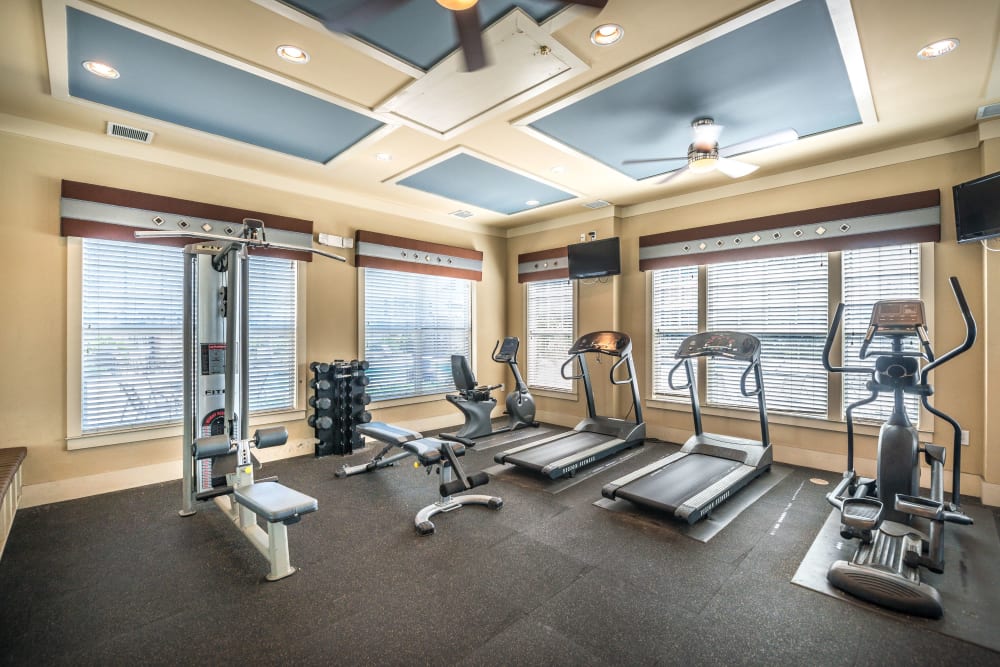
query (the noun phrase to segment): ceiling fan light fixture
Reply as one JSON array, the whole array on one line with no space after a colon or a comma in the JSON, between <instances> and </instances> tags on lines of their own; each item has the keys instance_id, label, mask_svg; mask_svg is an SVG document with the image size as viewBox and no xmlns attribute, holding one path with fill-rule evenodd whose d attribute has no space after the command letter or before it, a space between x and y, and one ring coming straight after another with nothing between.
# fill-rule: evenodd
<instances>
[{"instance_id":1,"label":"ceiling fan light fixture","mask_svg":"<svg viewBox=\"0 0 1000 667\"><path fill-rule=\"evenodd\" d=\"M957 49L960 43L957 38L948 38L939 40L926 45L917 52L917 57L926 60L933 59L947 54Z\"/></svg>"},{"instance_id":2,"label":"ceiling fan light fixture","mask_svg":"<svg viewBox=\"0 0 1000 667\"><path fill-rule=\"evenodd\" d=\"M447 9L454 11L460 11L468 9L476 5L479 0L435 0L438 4Z\"/></svg>"},{"instance_id":3,"label":"ceiling fan light fixture","mask_svg":"<svg viewBox=\"0 0 1000 667\"><path fill-rule=\"evenodd\" d=\"M117 79L121 76L117 69L103 62L87 60L82 63L83 68L92 74L105 79Z\"/></svg>"},{"instance_id":4,"label":"ceiling fan light fixture","mask_svg":"<svg viewBox=\"0 0 1000 667\"><path fill-rule=\"evenodd\" d=\"M718 156L707 155L697 156L689 159L689 170L695 173L706 173L715 170L718 164Z\"/></svg>"},{"instance_id":5,"label":"ceiling fan light fixture","mask_svg":"<svg viewBox=\"0 0 1000 667\"><path fill-rule=\"evenodd\" d=\"M304 64L309 62L310 56L305 50L293 45L285 45L276 46L276 52L279 57L286 61L296 64Z\"/></svg>"},{"instance_id":6,"label":"ceiling fan light fixture","mask_svg":"<svg viewBox=\"0 0 1000 667\"><path fill-rule=\"evenodd\" d=\"M624 32L622 26L612 23L607 23L596 27L592 32L590 38L592 43L599 46L608 46L616 43L622 39Z\"/></svg>"}]
</instances>

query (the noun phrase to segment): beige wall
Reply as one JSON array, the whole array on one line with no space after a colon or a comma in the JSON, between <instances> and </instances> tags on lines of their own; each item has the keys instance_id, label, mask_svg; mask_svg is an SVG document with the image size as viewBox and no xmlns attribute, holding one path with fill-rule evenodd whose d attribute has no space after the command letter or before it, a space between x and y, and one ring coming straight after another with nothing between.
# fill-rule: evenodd
<instances>
[{"instance_id":1,"label":"beige wall","mask_svg":"<svg viewBox=\"0 0 1000 667\"><path fill-rule=\"evenodd\" d=\"M175 468L179 476L180 446L179 437L71 451L66 450L66 342L67 312L67 243L59 234L60 182L67 179L314 220L315 231L351 237L357 228L477 249L484 252L484 279L475 287L476 354L487 361L494 340L504 334L505 239L437 226L194 173L47 142L0 134L0 218L3 234L0 246L0 310L6 317L0 333L0 348L5 352L0 390L0 446L28 446L29 453L23 468L29 502L31 485L45 485L50 499L64 497L51 484L85 477L121 488L132 470L137 484L155 480ZM309 361L358 357L357 270L351 265L317 259L306 268L306 355L300 375L304 383ZM462 422L459 413L444 400L415 406L374 411L374 418L443 426ZM283 454L312 452L311 430L304 420L288 424L291 438ZM505 382L500 364L478 364L482 382Z\"/></svg>"},{"instance_id":2,"label":"beige wall","mask_svg":"<svg viewBox=\"0 0 1000 667\"><path fill-rule=\"evenodd\" d=\"M643 235L937 188L942 194L942 242L934 245L934 320L931 332L937 350L942 351L961 342L962 326L948 282L950 275L958 275L974 313L981 319L984 307L983 259L980 247L955 243L951 186L982 174L978 150L971 150L794 185L600 223L599 230L614 229L621 236L623 273L608 284L580 286L578 333L617 326L632 337L643 397L650 395L649 327L646 276L638 270L638 239ZM963 472L976 477L983 476L986 456L982 391L985 382L984 365L986 345L982 337L974 349L935 375L936 405L956 418L971 435L971 446L963 449ZM831 424L772 418L771 435L778 460L835 470L844 465L845 437L843 430L831 430ZM578 241L580 233L596 228L592 222L510 239L508 250L508 316L511 332L524 336L524 287L516 282L516 254L549 248ZM681 443L692 430L690 410L647 407L644 412L650 436ZM756 420L706 415L704 428L751 438L760 438ZM583 416L583 404L555 399L539 399L542 415L567 426ZM867 475L875 472L864 468L875 458L875 438L864 434L858 441L859 466ZM933 442L950 445L952 431L942 420L936 420ZM614 416L622 417L629 406L627 394L619 388ZM964 485L963 492L979 493L978 483ZM1000 470L1000 450L989 461Z\"/></svg>"},{"instance_id":3,"label":"beige wall","mask_svg":"<svg viewBox=\"0 0 1000 667\"><path fill-rule=\"evenodd\" d=\"M73 451L66 451L67 250L59 231L59 181L68 179L315 220L315 231L350 237L357 228L479 249L484 252L484 280L475 287L475 369L481 383L511 383L505 368L489 361L493 343L504 335L525 336L525 286L517 282L517 255L577 242L585 232L622 237L622 276L577 286L577 333L605 329L623 330L633 337L637 367L644 397L649 393L650 367L646 276L638 271L638 240L641 235L934 188L942 192L942 242L934 246L934 340L939 351L958 343L961 333L947 279L957 274L983 329L977 347L935 377L937 405L955 416L971 434L971 446L964 449L963 469L972 479L962 490L978 495L981 488L1000 493L1000 420L987 421L985 413L1000 414L1000 389L987 382L985 368L1000 369L1000 349L990 331L1000 327L1000 289L1000 261L974 245L955 244L951 185L1000 169L1000 140L993 139L977 149L631 217L608 217L506 239L448 228L172 168L9 135L0 135L0 209L4 233L0 256L4 288L0 295L0 307L7 317L0 338L6 354L0 396L3 419L0 446L28 445L25 484L64 490L45 497L93 494L93 482L107 479L117 489L136 470L134 484L149 482L140 471L159 466L154 477L171 478L164 470L179 470L178 438ZM350 265L315 260L306 270L306 361L358 357L358 271ZM771 430L778 460L836 470L843 465L844 432L808 422L781 423L776 417ZM377 410L374 418L424 429L460 423L458 412L441 400ZM651 436L680 441L691 430L689 410L644 408ZM539 419L572 426L584 415L583 397L559 398L537 393ZM627 391L600 381L595 384L598 411L623 417L629 403ZM706 416L705 428L750 437L756 436L756 422L724 416ZM303 421L289 425L292 440L281 455L311 452L311 431ZM864 435L859 442L859 458L874 459L874 438ZM939 419L933 441L947 445L949 434ZM609 365L593 368L595 376L606 374Z\"/></svg>"}]
</instances>

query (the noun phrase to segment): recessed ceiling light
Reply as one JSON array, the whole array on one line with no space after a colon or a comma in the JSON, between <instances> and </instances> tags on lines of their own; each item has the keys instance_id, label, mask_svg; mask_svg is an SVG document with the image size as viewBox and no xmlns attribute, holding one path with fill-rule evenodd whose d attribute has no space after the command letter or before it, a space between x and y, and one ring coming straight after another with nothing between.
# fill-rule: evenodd
<instances>
[{"instance_id":1,"label":"recessed ceiling light","mask_svg":"<svg viewBox=\"0 0 1000 667\"><path fill-rule=\"evenodd\" d=\"M592 31L590 39L595 45L604 46L610 45L620 41L624 33L623 28L617 24L609 23L598 26Z\"/></svg>"},{"instance_id":2,"label":"recessed ceiling light","mask_svg":"<svg viewBox=\"0 0 1000 667\"><path fill-rule=\"evenodd\" d=\"M439 5L448 9L455 11L461 11L472 7L477 4L478 0L436 0Z\"/></svg>"},{"instance_id":3,"label":"recessed ceiling light","mask_svg":"<svg viewBox=\"0 0 1000 667\"><path fill-rule=\"evenodd\" d=\"M527 200L524 205L531 206L537 206L541 203L539 202L541 201L532 199L533 200Z\"/></svg>"},{"instance_id":4,"label":"recessed ceiling light","mask_svg":"<svg viewBox=\"0 0 1000 667\"><path fill-rule=\"evenodd\" d=\"M959 40L955 38L946 38L928 44L920 49L917 53L918 58L923 59L932 59L949 53L955 50L959 45Z\"/></svg>"},{"instance_id":5,"label":"recessed ceiling light","mask_svg":"<svg viewBox=\"0 0 1000 667\"><path fill-rule=\"evenodd\" d=\"M381 152L376 154L376 159L380 161L392 161L392 154L385 152Z\"/></svg>"},{"instance_id":6,"label":"recessed ceiling light","mask_svg":"<svg viewBox=\"0 0 1000 667\"><path fill-rule=\"evenodd\" d=\"M304 64L310 61L310 55L304 50L293 45L281 45L276 48L277 55L286 61L297 64Z\"/></svg>"},{"instance_id":7,"label":"recessed ceiling light","mask_svg":"<svg viewBox=\"0 0 1000 667\"><path fill-rule=\"evenodd\" d=\"M107 64L101 62L88 60L83 62L82 65L87 71L97 76L108 79L117 79L120 77L120 73L113 67Z\"/></svg>"}]
</instances>

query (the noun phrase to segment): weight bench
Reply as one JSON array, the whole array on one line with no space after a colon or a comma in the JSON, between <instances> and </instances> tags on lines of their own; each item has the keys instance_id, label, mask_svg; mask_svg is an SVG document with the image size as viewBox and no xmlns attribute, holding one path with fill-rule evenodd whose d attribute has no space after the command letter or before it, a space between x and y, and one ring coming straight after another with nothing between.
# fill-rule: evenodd
<instances>
[{"instance_id":1,"label":"weight bench","mask_svg":"<svg viewBox=\"0 0 1000 667\"><path fill-rule=\"evenodd\" d=\"M290 565L287 532L287 526L299 522L303 514L317 511L318 503L316 499L276 482L256 482L248 486L234 488L233 495L235 502L267 521L267 530L266 555L271 566L267 579L273 581L292 574L296 569Z\"/></svg>"},{"instance_id":2,"label":"weight bench","mask_svg":"<svg viewBox=\"0 0 1000 667\"><path fill-rule=\"evenodd\" d=\"M438 488L440 497L438 501L420 510L414 520L416 531L423 536L435 533L435 526L429 519L436 514L451 511L466 505L484 505L492 509L501 509L504 503L500 497L472 494L457 496L453 494L487 484L490 478L483 472L468 475L458 459L465 455L466 447L461 443L426 437L418 432L382 422L372 422L356 426L358 433L368 436L387 444L369 462L353 466L344 465L336 471L336 477L346 477L388 467L405 458L414 457L419 464L428 469L437 465L441 480ZM391 456L385 456L394 446L405 450Z\"/></svg>"},{"instance_id":3,"label":"weight bench","mask_svg":"<svg viewBox=\"0 0 1000 667\"><path fill-rule=\"evenodd\" d=\"M0 556L1 556L12 526L15 514L20 501L22 486L22 478L21 465L27 454L26 447L0 448Z\"/></svg>"}]
</instances>

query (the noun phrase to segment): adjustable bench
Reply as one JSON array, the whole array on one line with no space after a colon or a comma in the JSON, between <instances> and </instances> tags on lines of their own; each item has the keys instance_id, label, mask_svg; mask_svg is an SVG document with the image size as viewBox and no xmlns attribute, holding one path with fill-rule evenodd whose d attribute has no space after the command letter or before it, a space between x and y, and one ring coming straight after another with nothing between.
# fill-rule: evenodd
<instances>
[{"instance_id":1,"label":"adjustable bench","mask_svg":"<svg viewBox=\"0 0 1000 667\"><path fill-rule=\"evenodd\" d=\"M467 474L458 459L467 452L464 444L433 438L425 438L418 432L382 422L372 422L356 426L359 433L387 444L370 462L353 466L342 466L335 474L340 478L388 467L398 461L413 456L422 467L439 466L438 471L441 476L438 501L420 510L414 520L416 530L422 535L434 534L435 528L430 519L435 514L451 511L470 504L484 505L492 509L501 509L504 503L500 497L470 494L455 496L453 494L487 484L490 480L486 473ZM394 446L405 450L392 456L385 456Z\"/></svg>"},{"instance_id":2,"label":"adjustable bench","mask_svg":"<svg viewBox=\"0 0 1000 667\"><path fill-rule=\"evenodd\" d=\"M26 448L22 447L0 449L0 556L2 556L3 550L10 532L15 514L19 504L22 488L22 478L21 465L27 454Z\"/></svg>"}]
</instances>

